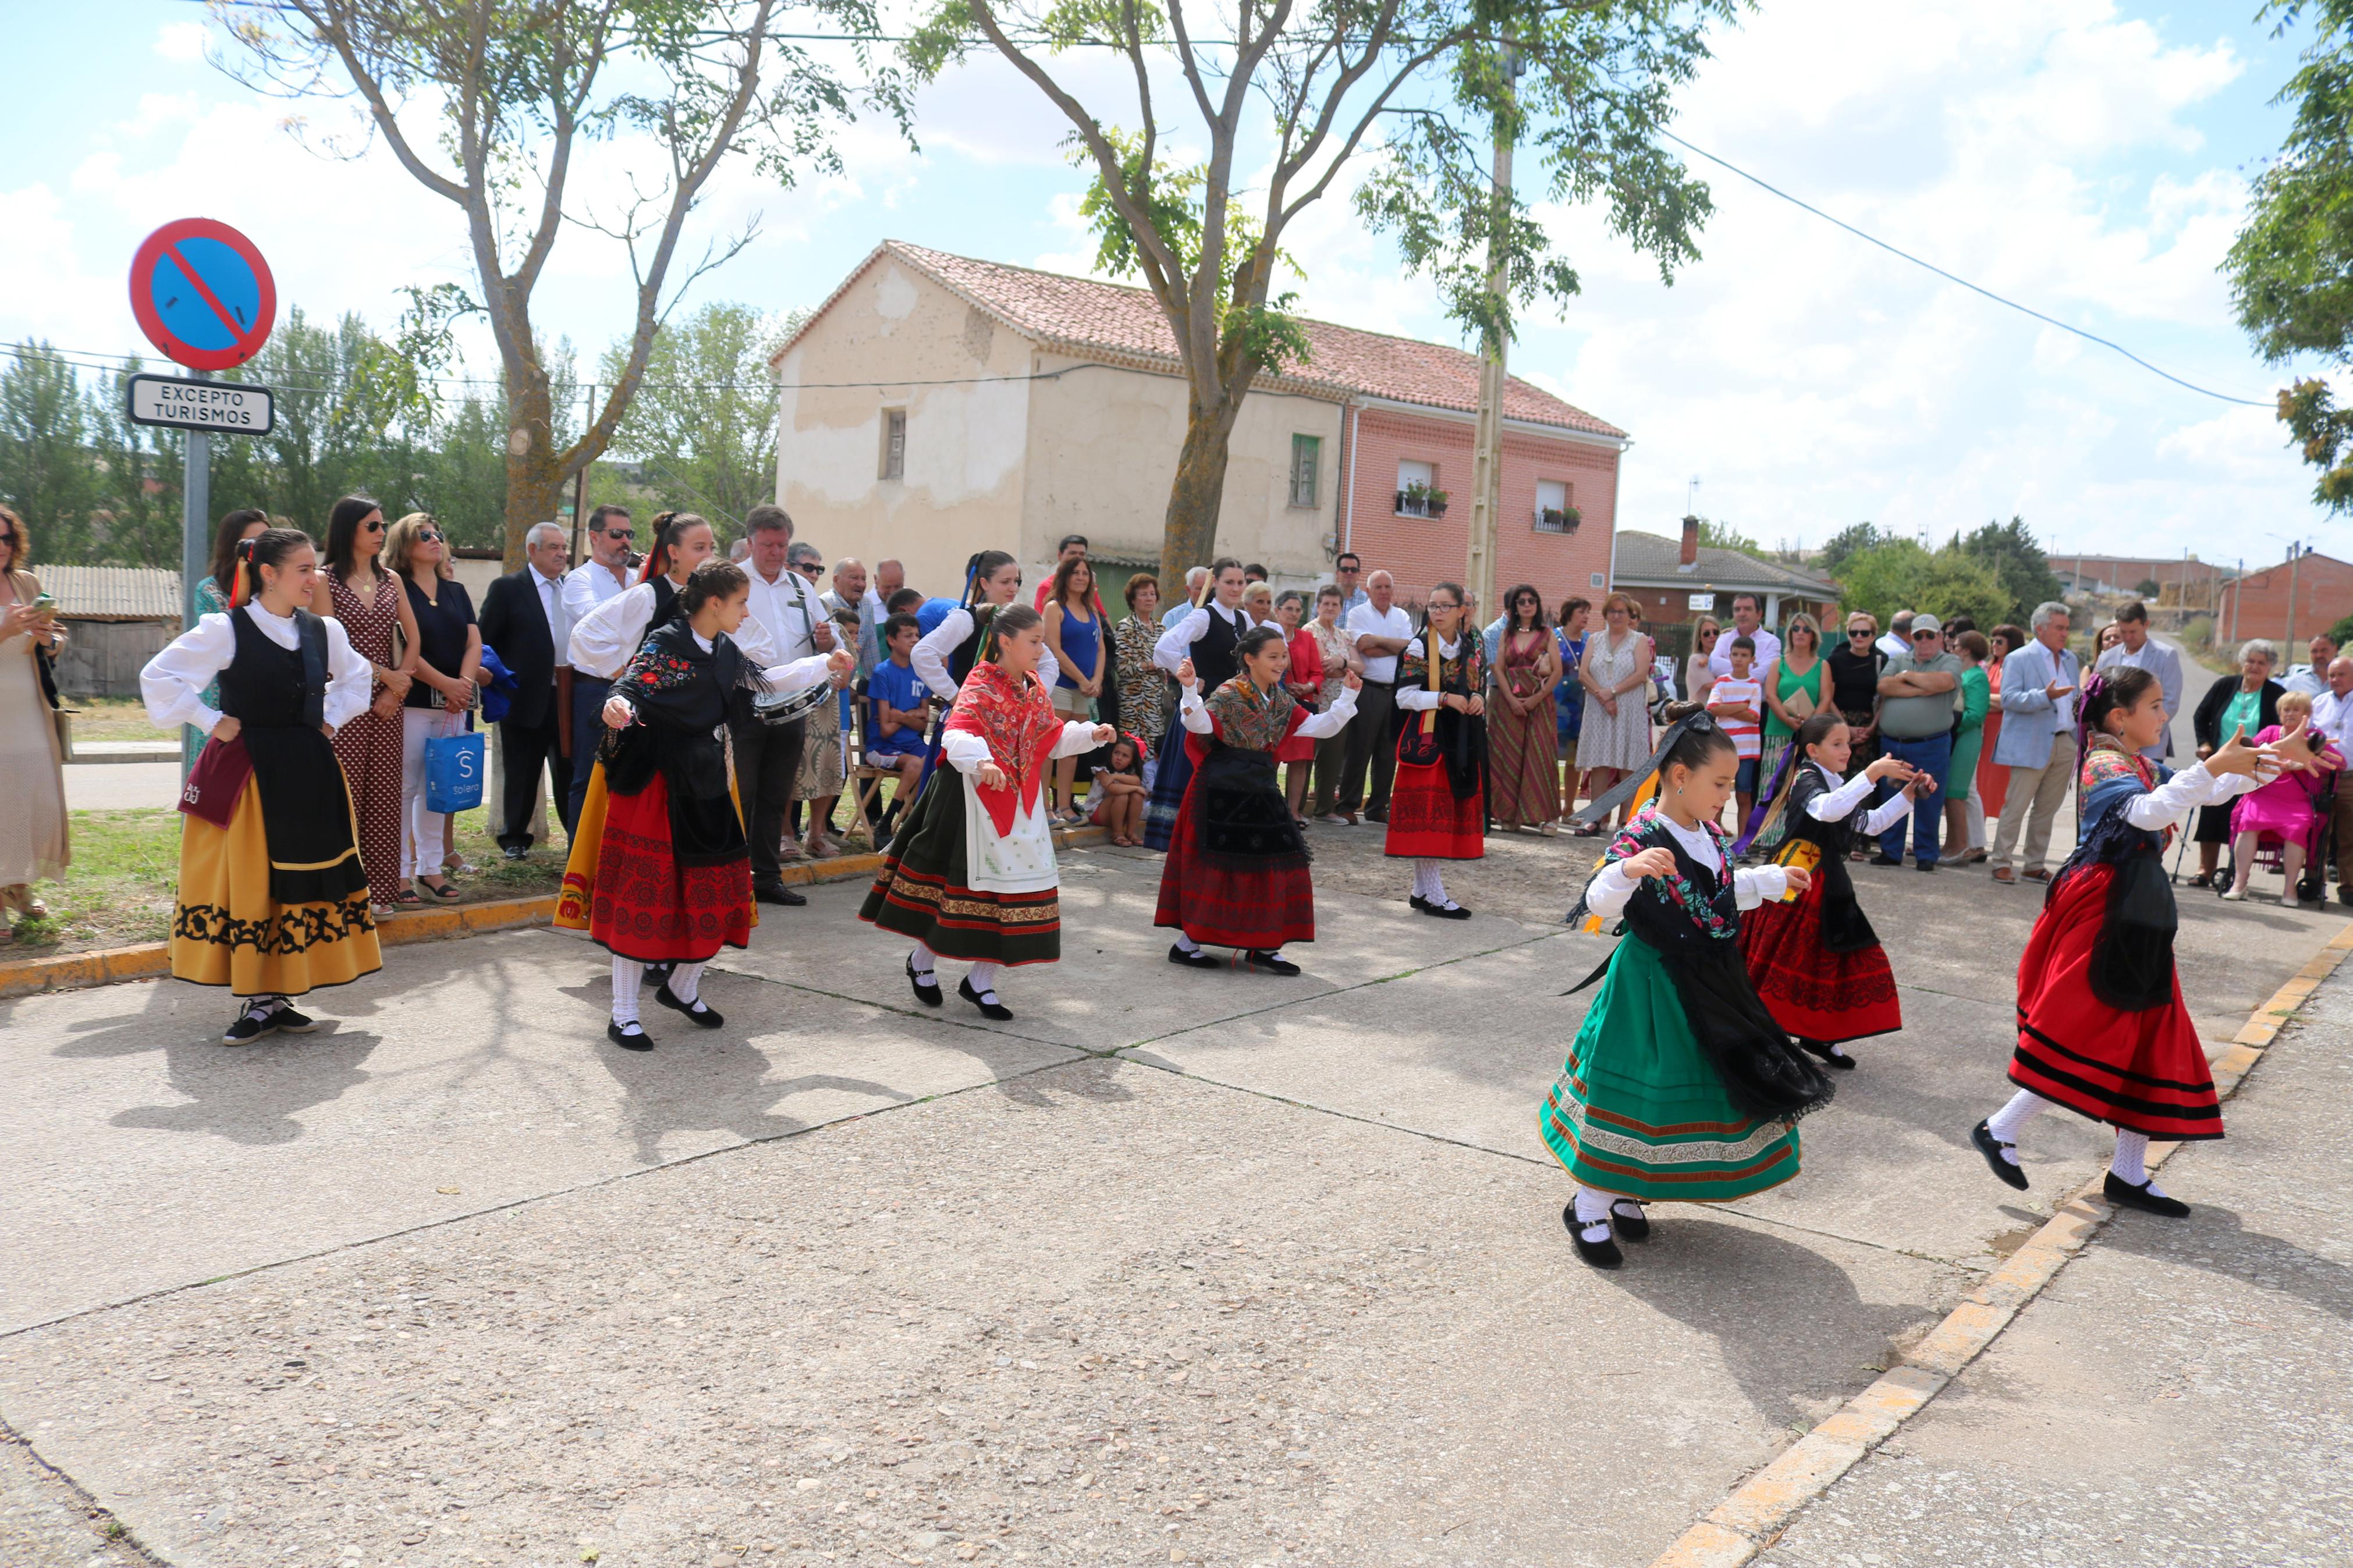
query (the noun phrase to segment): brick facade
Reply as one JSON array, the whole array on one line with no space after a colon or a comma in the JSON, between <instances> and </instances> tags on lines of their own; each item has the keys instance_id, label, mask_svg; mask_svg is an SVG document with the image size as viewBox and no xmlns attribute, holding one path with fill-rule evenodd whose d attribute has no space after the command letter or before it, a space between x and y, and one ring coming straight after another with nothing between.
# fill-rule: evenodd
<instances>
[{"instance_id":1,"label":"brick facade","mask_svg":"<svg viewBox=\"0 0 2353 1568\"><path fill-rule=\"evenodd\" d=\"M2304 641L2353 612L2353 564L2319 553L2309 553L2292 563L2284 563L2253 572L2222 587L2215 624L2216 637L2232 643L2259 637L2295 645L2286 650L2287 664L2305 660ZM2294 587L2293 614L2289 597Z\"/></svg>"},{"instance_id":2,"label":"brick facade","mask_svg":"<svg viewBox=\"0 0 2353 1568\"><path fill-rule=\"evenodd\" d=\"M1355 481L1352 510L1343 503L1343 531L1367 569L1392 572L1399 602L1418 605L1436 582L1462 579L1467 550L1475 426L1464 420L1384 405L1369 405L1350 412L1343 429L1357 442L1355 454L1343 453L1343 485L1353 455ZM1620 456L1616 443L1547 437L1518 426L1507 428L1504 442L1494 582L1498 595L1518 583L1534 584L1549 609L1571 595L1599 601L1593 579L1609 574ZM1428 463L1435 470L1434 486L1451 493L1441 518L1401 515L1397 511L1399 464L1406 459ZM1539 532L1534 527L1538 481L1562 480L1582 518L1573 533Z\"/></svg>"}]
</instances>

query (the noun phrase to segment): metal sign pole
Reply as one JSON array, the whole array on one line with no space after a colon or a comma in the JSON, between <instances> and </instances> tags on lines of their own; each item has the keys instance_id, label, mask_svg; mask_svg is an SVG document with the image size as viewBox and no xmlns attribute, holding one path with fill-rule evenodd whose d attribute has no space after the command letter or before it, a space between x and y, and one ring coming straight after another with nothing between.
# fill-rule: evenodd
<instances>
[{"instance_id":1,"label":"metal sign pole","mask_svg":"<svg viewBox=\"0 0 2353 1568\"><path fill-rule=\"evenodd\" d=\"M209 434L191 429L185 433L183 493L183 632L193 629L196 620L195 597L197 584L210 568ZM190 727L183 726L183 777L192 771L204 740ZM190 370L192 380L210 381L208 371Z\"/></svg>"}]
</instances>

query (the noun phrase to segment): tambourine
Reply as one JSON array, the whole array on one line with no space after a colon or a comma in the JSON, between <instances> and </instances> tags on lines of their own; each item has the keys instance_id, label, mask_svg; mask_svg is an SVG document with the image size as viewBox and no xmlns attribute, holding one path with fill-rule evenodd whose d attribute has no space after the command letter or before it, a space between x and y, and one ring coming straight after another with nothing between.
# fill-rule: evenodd
<instances>
[{"instance_id":1,"label":"tambourine","mask_svg":"<svg viewBox=\"0 0 2353 1568\"><path fill-rule=\"evenodd\" d=\"M790 691L763 693L753 697L752 707L754 716L762 723L772 726L785 726L798 721L838 695L830 682L820 682L814 686Z\"/></svg>"}]
</instances>

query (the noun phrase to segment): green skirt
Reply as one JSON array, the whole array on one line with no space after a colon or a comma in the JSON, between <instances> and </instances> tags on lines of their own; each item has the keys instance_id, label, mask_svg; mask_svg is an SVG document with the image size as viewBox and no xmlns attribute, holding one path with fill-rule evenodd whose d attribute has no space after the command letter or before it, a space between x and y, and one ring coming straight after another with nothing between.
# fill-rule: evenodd
<instances>
[{"instance_id":1,"label":"green skirt","mask_svg":"<svg viewBox=\"0 0 2353 1568\"><path fill-rule=\"evenodd\" d=\"M1984 738L1984 731L1981 727L1963 731L1953 748L1942 798L1948 802L1965 802L1971 797Z\"/></svg>"},{"instance_id":2,"label":"green skirt","mask_svg":"<svg viewBox=\"0 0 2353 1568\"><path fill-rule=\"evenodd\" d=\"M1576 1181L1599 1191L1649 1201L1730 1202L1769 1189L1798 1174L1800 1138L1794 1122L1750 1120L1734 1106L1720 1079L1699 1051L1671 976L1654 948L1630 935L1621 939L1559 1077L1539 1114L1543 1139Z\"/></svg>"}]
</instances>

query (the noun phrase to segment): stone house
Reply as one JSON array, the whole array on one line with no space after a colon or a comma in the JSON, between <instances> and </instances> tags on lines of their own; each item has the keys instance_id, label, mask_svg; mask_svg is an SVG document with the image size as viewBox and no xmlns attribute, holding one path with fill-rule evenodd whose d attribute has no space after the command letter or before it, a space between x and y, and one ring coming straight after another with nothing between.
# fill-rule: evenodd
<instances>
[{"instance_id":1,"label":"stone house","mask_svg":"<svg viewBox=\"0 0 2353 1568\"><path fill-rule=\"evenodd\" d=\"M864 260L773 357L780 395L776 494L804 537L834 556L897 557L926 593L955 593L969 553L987 547L1014 551L1034 583L1065 533L1087 534L1112 600L1131 571L1157 568L1166 502L1185 428L1187 396L1164 316L1145 289L959 257L887 240ZM1322 582L1343 548L1394 573L1409 602L1463 570L1479 360L1459 349L1310 321L1308 361L1260 380L1234 428L1218 536L1219 552L1266 564L1278 586ZM1548 599L1599 587L1609 569L1622 431L1516 378L1509 385L1496 583L1537 582Z\"/></svg>"}]
</instances>

